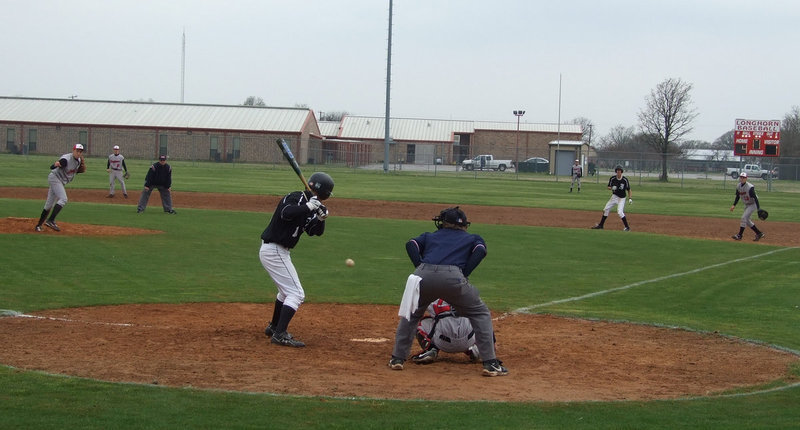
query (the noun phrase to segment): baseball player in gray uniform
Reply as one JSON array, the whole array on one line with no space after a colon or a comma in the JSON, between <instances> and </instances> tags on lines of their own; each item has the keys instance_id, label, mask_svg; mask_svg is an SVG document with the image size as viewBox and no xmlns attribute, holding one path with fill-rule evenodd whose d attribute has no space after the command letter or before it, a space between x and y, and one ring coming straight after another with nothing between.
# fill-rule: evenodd
<instances>
[{"instance_id":1,"label":"baseball player in gray uniform","mask_svg":"<svg viewBox=\"0 0 800 430\"><path fill-rule=\"evenodd\" d=\"M85 172L85 164L82 157L84 149L83 145L79 144L75 144L71 153L63 154L61 158L50 166L51 171L48 176L49 189L46 201L35 231L42 231L42 224L56 231L60 231L59 226L55 223L55 218L67 203L68 199L65 189L65 185L72 181L77 173L81 173Z\"/></svg>"},{"instance_id":2,"label":"baseball player in gray uniform","mask_svg":"<svg viewBox=\"0 0 800 430\"><path fill-rule=\"evenodd\" d=\"M422 318L418 324L416 337L423 351L411 357L413 363L422 364L429 364L436 360L440 351L451 353L465 353L471 361L480 361L480 355L475 340L474 331L469 319L458 315L456 311L444 300L439 299L428 305L427 315Z\"/></svg>"},{"instance_id":3,"label":"baseball player in gray uniform","mask_svg":"<svg viewBox=\"0 0 800 430\"><path fill-rule=\"evenodd\" d=\"M119 182L122 189L124 198L128 198L125 181L124 179L128 172L127 167L125 163L124 156L120 154L120 147L116 145L113 148L113 154L109 155L107 163L107 171L109 174L110 189L107 198L113 198L115 191L115 181Z\"/></svg>"},{"instance_id":4,"label":"baseball player in gray uniform","mask_svg":"<svg viewBox=\"0 0 800 430\"><path fill-rule=\"evenodd\" d=\"M752 215L761 207L753 185L747 181L747 172L742 172L739 177L739 183L736 188L735 200L730 208L732 212L740 199L744 202L745 206L743 214L741 218L739 233L732 236L733 240L741 240L746 227L750 227L755 233L754 241L758 241L766 235L759 230L751 219Z\"/></svg>"},{"instance_id":5,"label":"baseball player in gray uniform","mask_svg":"<svg viewBox=\"0 0 800 430\"><path fill-rule=\"evenodd\" d=\"M602 217L600 222L591 228L594 229L602 229L612 207L617 206L617 212L624 225L624 231L631 231L626 216L624 212L626 193L628 198L628 203L633 203L632 199L632 195L629 182L627 177L623 176L623 168L619 165L615 167L615 175L610 178L608 184L607 188L613 192L604 208Z\"/></svg>"},{"instance_id":6,"label":"baseball player in gray uniform","mask_svg":"<svg viewBox=\"0 0 800 430\"><path fill-rule=\"evenodd\" d=\"M265 335L271 338L271 343L283 346L296 347L304 347L305 343L293 337L288 331L288 325L305 298L305 294L296 270L291 259L290 251L296 246L303 232L311 236L321 236L324 232L328 209L320 202L329 198L334 187L334 182L328 174L316 171L308 180L309 191L295 191L284 196L278 204L268 225L261 235L262 243L259 252L259 258L278 290L271 320L265 329Z\"/></svg>"},{"instance_id":7,"label":"baseball player in gray uniform","mask_svg":"<svg viewBox=\"0 0 800 430\"><path fill-rule=\"evenodd\" d=\"M577 192L580 192L581 186L581 179L583 171L582 167L578 159L576 159L572 167L572 181L570 187L570 194L573 190L573 186L577 183Z\"/></svg>"}]
</instances>

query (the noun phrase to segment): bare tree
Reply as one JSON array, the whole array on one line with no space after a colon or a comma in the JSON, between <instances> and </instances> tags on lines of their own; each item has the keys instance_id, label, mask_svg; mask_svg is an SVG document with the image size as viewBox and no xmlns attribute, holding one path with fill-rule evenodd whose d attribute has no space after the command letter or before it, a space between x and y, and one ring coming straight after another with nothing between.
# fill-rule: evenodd
<instances>
[{"instance_id":1,"label":"bare tree","mask_svg":"<svg viewBox=\"0 0 800 430\"><path fill-rule=\"evenodd\" d=\"M664 182L668 181L668 169L667 162L671 147L678 143L684 135L692 131L692 123L698 115L693 108L690 92L693 85L678 79L670 78L659 83L646 99L646 107L638 113L639 124L643 134L650 137L649 143L662 157L662 171L659 179Z\"/></svg>"},{"instance_id":2,"label":"bare tree","mask_svg":"<svg viewBox=\"0 0 800 430\"><path fill-rule=\"evenodd\" d=\"M319 121L335 121L339 122L346 116L350 114L346 111L335 111L331 112L319 112Z\"/></svg>"},{"instance_id":3,"label":"bare tree","mask_svg":"<svg viewBox=\"0 0 800 430\"><path fill-rule=\"evenodd\" d=\"M244 102L243 103L244 106L257 106L262 107L266 106L265 102L264 101L261 97L252 96L248 96Z\"/></svg>"},{"instance_id":4,"label":"bare tree","mask_svg":"<svg viewBox=\"0 0 800 430\"><path fill-rule=\"evenodd\" d=\"M800 107L794 106L790 112L785 115L781 127L781 135L780 144L781 148L780 153L781 157L796 157L800 156Z\"/></svg>"},{"instance_id":5,"label":"bare tree","mask_svg":"<svg viewBox=\"0 0 800 430\"><path fill-rule=\"evenodd\" d=\"M599 139L599 145L603 150L610 151L626 151L631 149L630 147L635 139L635 131L633 127L629 127L627 128L621 125L617 125L609 130L607 134Z\"/></svg>"},{"instance_id":6,"label":"bare tree","mask_svg":"<svg viewBox=\"0 0 800 430\"><path fill-rule=\"evenodd\" d=\"M591 120L585 117L575 117L571 122L571 124L580 125L582 130L582 141L587 144L591 145L593 137L592 135L594 126Z\"/></svg>"}]
</instances>

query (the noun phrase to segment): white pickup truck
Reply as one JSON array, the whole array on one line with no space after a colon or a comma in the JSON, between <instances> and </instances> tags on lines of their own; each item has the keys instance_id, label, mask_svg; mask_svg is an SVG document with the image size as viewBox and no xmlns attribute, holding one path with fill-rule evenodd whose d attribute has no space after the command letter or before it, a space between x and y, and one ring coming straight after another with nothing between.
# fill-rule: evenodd
<instances>
[{"instance_id":1,"label":"white pickup truck","mask_svg":"<svg viewBox=\"0 0 800 430\"><path fill-rule=\"evenodd\" d=\"M760 165L754 164L745 164L741 169L737 167L735 168L728 168L726 174L730 176L735 179L738 178L741 172L746 172L749 177L761 177L762 179L766 179L770 176L771 172L769 170L765 170L761 169Z\"/></svg>"},{"instance_id":2,"label":"white pickup truck","mask_svg":"<svg viewBox=\"0 0 800 430\"><path fill-rule=\"evenodd\" d=\"M479 155L471 159L467 159L462 162L462 166L463 170L495 170L504 171L513 166L512 160L497 160L491 155Z\"/></svg>"}]
</instances>

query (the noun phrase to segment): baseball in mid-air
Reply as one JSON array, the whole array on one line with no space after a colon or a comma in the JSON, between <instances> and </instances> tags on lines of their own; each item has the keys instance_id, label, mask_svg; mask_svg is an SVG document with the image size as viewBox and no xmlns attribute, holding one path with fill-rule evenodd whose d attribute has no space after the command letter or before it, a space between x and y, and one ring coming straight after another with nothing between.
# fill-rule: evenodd
<instances>
[{"instance_id":1,"label":"baseball in mid-air","mask_svg":"<svg viewBox=\"0 0 800 430\"><path fill-rule=\"evenodd\" d=\"M348 259L345 260L345 264L349 267L355 266L354 265L355 263L353 259L348 258Z\"/></svg>"}]
</instances>

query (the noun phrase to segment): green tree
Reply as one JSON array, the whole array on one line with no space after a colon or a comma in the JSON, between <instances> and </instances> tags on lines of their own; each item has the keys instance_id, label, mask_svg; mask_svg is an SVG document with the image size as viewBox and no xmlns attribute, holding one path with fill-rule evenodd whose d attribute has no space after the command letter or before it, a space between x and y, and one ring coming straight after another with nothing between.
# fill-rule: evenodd
<instances>
[{"instance_id":1,"label":"green tree","mask_svg":"<svg viewBox=\"0 0 800 430\"><path fill-rule=\"evenodd\" d=\"M686 134L692 132L692 123L697 116L693 108L690 92L692 88L692 84L687 83L678 78L669 78L658 84L645 99L646 103L645 108L639 112L638 117L640 127L644 135L648 137L648 142L661 156L661 173L659 179L664 182L668 182L668 160L672 147L676 146Z\"/></svg>"}]
</instances>

